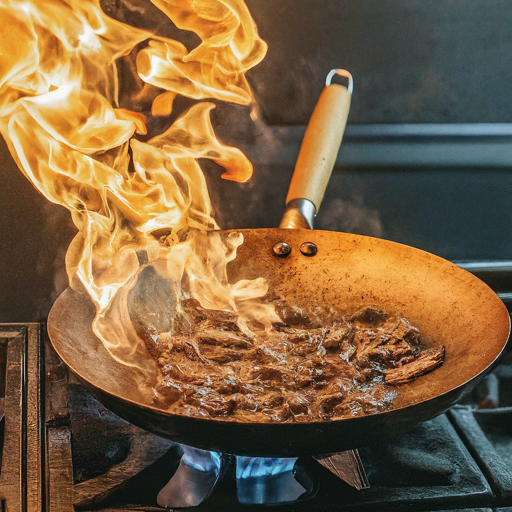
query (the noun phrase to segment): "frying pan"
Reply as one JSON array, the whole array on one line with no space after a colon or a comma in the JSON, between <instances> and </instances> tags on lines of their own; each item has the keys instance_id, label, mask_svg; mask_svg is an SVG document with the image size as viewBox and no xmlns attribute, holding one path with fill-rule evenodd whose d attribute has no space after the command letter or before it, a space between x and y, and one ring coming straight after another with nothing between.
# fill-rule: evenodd
<instances>
[{"instance_id":1,"label":"frying pan","mask_svg":"<svg viewBox=\"0 0 512 512\"><path fill-rule=\"evenodd\" d=\"M353 449L399 433L444 412L475 387L496 364L510 335L510 319L504 304L490 288L476 277L448 261L421 250L385 240L345 233L311 230L313 217L320 205L344 130L350 103L350 94L346 87L328 82L321 95L306 132L287 200L287 209L280 228L243 230L244 241L235 260L228 265L229 281L265 277L272 292L301 307L313 305L334 306L353 312L364 306L375 306L389 313L407 318L419 330L429 346L446 346L446 360L440 368L409 383L400 385L392 410L372 415L303 424L283 423L246 423L175 415L158 408L139 390L137 378L131 369L113 360L90 328L96 310L88 296L68 288L54 304L48 319L49 338L59 356L101 403L124 419L146 430L181 443L215 451L240 455L280 457L329 453Z\"/></svg>"}]
</instances>

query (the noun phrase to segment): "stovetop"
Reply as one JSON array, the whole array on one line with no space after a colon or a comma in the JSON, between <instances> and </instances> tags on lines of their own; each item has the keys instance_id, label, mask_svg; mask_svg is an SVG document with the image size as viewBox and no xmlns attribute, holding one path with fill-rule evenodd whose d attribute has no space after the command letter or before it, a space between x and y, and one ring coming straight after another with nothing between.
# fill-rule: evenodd
<instances>
[{"instance_id":1,"label":"stovetop","mask_svg":"<svg viewBox=\"0 0 512 512\"><path fill-rule=\"evenodd\" d=\"M183 451L179 445L144 431L124 421L106 409L69 373L44 336L44 326L40 324L0 325L0 396L5 375L5 418L0 421L1 453L0 494L3 512L34 511L63 512L96 510L106 512L166 510L157 505L156 497L177 470ZM397 511L472 510L512 512L512 356L505 355L503 362L467 402L389 442L378 443L358 449L370 484L370 489L357 491L311 458L300 457L295 465L309 475L311 499L286 505L272 506L275 511ZM237 497L235 473L232 465L209 498L197 507L198 511L219 511L264 508L239 504ZM477 402L484 406L490 409L474 409Z\"/></svg>"}]
</instances>

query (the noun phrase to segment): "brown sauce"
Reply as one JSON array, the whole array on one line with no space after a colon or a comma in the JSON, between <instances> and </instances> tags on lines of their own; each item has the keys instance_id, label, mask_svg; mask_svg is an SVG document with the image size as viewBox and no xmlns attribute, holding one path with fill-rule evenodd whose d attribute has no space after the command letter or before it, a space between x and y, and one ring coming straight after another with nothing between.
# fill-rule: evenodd
<instances>
[{"instance_id":1,"label":"brown sauce","mask_svg":"<svg viewBox=\"0 0 512 512\"><path fill-rule=\"evenodd\" d=\"M318 310L309 316L300 310L281 301L276 301L276 310L283 321L269 332L248 336L239 330L234 313L205 310L193 299L182 302L183 316L175 334L150 332L144 329L139 329L149 351L158 361L161 371L158 388L158 405L176 414L248 422L312 422L359 416L386 411L390 408L397 393L397 385L430 371L443 362L444 348L421 352L419 331L405 319L387 314L373 308L366 308L348 316Z\"/></svg>"}]
</instances>

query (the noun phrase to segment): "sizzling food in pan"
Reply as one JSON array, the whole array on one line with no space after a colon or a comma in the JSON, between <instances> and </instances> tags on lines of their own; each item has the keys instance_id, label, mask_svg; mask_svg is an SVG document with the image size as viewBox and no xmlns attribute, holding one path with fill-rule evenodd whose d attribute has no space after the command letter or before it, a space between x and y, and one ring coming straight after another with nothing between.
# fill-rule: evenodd
<instances>
[{"instance_id":1,"label":"sizzling food in pan","mask_svg":"<svg viewBox=\"0 0 512 512\"><path fill-rule=\"evenodd\" d=\"M374 308L366 308L350 315L320 308L306 312L276 300L276 310L284 322L268 331L249 336L239 330L234 313L203 309L194 299L182 302L182 314L176 334L152 332L140 325L138 330L151 354L157 358L162 373L158 388L160 405L164 405L171 413L246 422L302 422L323 421L382 412L392 408L394 398L399 392L399 386L438 367L444 361L444 346L424 350L419 331L405 319L387 314Z\"/></svg>"}]
</instances>

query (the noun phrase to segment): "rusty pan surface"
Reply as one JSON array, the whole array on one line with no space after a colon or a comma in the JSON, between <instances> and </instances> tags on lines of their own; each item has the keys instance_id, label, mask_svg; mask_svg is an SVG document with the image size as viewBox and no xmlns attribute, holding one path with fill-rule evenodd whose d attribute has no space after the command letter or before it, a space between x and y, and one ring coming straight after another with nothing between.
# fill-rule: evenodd
<instances>
[{"instance_id":1,"label":"rusty pan surface","mask_svg":"<svg viewBox=\"0 0 512 512\"><path fill-rule=\"evenodd\" d=\"M89 298L70 289L66 290L55 303L48 320L48 332L54 348L62 359L103 404L122 417L147 430L182 443L213 450L244 455L281 456L328 453L356 448L387 437L441 414L477 385L496 363L510 335L510 318L504 304L486 284L454 264L421 250L384 240L352 234L294 229L241 230L245 240L229 269L231 282L265 276L273 292L300 306L312 305L333 306L351 312L365 306L375 306L389 313L403 316L419 329L429 345L446 345L445 363L433 372L400 387L392 410L368 416L305 424L261 424L230 422L174 415L155 407L129 368L120 365L111 358L91 330L94 308ZM271 250L276 242L287 242L293 249L287 258L277 258ZM301 255L299 248L303 242L314 242L319 252L311 257Z\"/></svg>"}]
</instances>

